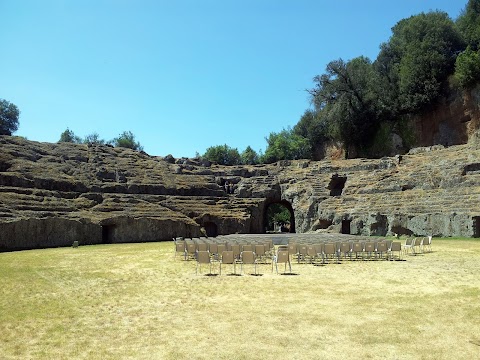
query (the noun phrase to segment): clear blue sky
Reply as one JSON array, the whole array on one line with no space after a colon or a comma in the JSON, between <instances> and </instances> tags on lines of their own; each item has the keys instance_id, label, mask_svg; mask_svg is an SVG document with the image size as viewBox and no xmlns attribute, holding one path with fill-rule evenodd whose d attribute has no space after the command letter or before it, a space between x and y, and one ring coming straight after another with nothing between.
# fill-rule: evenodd
<instances>
[{"instance_id":1,"label":"clear blue sky","mask_svg":"<svg viewBox=\"0 0 480 360\"><path fill-rule=\"evenodd\" d=\"M454 20L466 4L466 0L200 0L0 0L1 72L0 97L17 105L21 111L18 135L41 142L56 142L67 127L80 137L96 132L108 141L126 130L132 131L147 153L154 155L194 156L196 152L203 153L209 146L226 144L242 152L248 144L257 151L265 150L267 134L295 125L310 103L305 89L313 87L312 77L324 72L327 62L340 58L346 60L362 55L375 59L380 45L391 37L391 29L399 20L419 13L437 9L446 11Z\"/></svg>"}]
</instances>

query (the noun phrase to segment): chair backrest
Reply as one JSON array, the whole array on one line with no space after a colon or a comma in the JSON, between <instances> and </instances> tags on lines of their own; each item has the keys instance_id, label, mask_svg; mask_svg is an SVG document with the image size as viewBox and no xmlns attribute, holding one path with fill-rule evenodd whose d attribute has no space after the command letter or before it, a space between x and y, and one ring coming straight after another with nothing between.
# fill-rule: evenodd
<instances>
[{"instance_id":1,"label":"chair backrest","mask_svg":"<svg viewBox=\"0 0 480 360\"><path fill-rule=\"evenodd\" d=\"M185 243L181 241L175 243L176 251L177 252L183 252L185 249Z\"/></svg>"},{"instance_id":2,"label":"chair backrest","mask_svg":"<svg viewBox=\"0 0 480 360\"><path fill-rule=\"evenodd\" d=\"M342 242L338 241L336 241L335 244L335 248L337 252L340 252Z\"/></svg>"},{"instance_id":3,"label":"chair backrest","mask_svg":"<svg viewBox=\"0 0 480 360\"><path fill-rule=\"evenodd\" d=\"M292 255L296 254L298 250L297 249L297 244L295 243L289 243L288 245L288 249L291 256Z\"/></svg>"},{"instance_id":4,"label":"chair backrest","mask_svg":"<svg viewBox=\"0 0 480 360\"><path fill-rule=\"evenodd\" d=\"M232 250L234 254L234 257L238 259L240 255L241 251L240 250L240 245L238 244L232 244L231 248L231 252Z\"/></svg>"},{"instance_id":5,"label":"chair backrest","mask_svg":"<svg viewBox=\"0 0 480 360\"><path fill-rule=\"evenodd\" d=\"M257 257L260 256L264 256L265 254L265 245L261 244L257 244L256 246L255 244L255 253Z\"/></svg>"},{"instance_id":6,"label":"chair backrest","mask_svg":"<svg viewBox=\"0 0 480 360\"><path fill-rule=\"evenodd\" d=\"M269 239L264 242L267 244L268 244L268 248L267 251L273 248L274 244L273 245L273 240L271 239Z\"/></svg>"},{"instance_id":7,"label":"chair backrest","mask_svg":"<svg viewBox=\"0 0 480 360\"><path fill-rule=\"evenodd\" d=\"M352 251L356 253L363 252L363 244L360 242L354 242L352 247Z\"/></svg>"},{"instance_id":8,"label":"chair backrest","mask_svg":"<svg viewBox=\"0 0 480 360\"><path fill-rule=\"evenodd\" d=\"M351 244L348 242L342 242L340 247L340 251L343 253L347 253L350 252L351 248Z\"/></svg>"},{"instance_id":9,"label":"chair backrest","mask_svg":"<svg viewBox=\"0 0 480 360\"><path fill-rule=\"evenodd\" d=\"M200 263L205 264L210 263L210 253L207 251L198 251L196 257L198 263Z\"/></svg>"},{"instance_id":10,"label":"chair backrest","mask_svg":"<svg viewBox=\"0 0 480 360\"><path fill-rule=\"evenodd\" d=\"M218 254L222 254L223 251L227 250L226 247L226 245L222 243L218 244L217 245L217 252Z\"/></svg>"},{"instance_id":11,"label":"chair backrest","mask_svg":"<svg viewBox=\"0 0 480 360\"><path fill-rule=\"evenodd\" d=\"M273 245L268 241L265 241L261 243L264 247L265 251L265 253L268 253L271 249Z\"/></svg>"},{"instance_id":12,"label":"chair backrest","mask_svg":"<svg viewBox=\"0 0 480 360\"><path fill-rule=\"evenodd\" d=\"M413 243L413 238L409 237L405 240L405 245L412 245Z\"/></svg>"},{"instance_id":13,"label":"chair backrest","mask_svg":"<svg viewBox=\"0 0 480 360\"><path fill-rule=\"evenodd\" d=\"M222 263L227 264L233 264L235 259L234 256L233 251L230 251L226 250L221 253L222 255Z\"/></svg>"},{"instance_id":14,"label":"chair backrest","mask_svg":"<svg viewBox=\"0 0 480 360\"><path fill-rule=\"evenodd\" d=\"M317 254L317 252L314 245L308 245L307 248L307 256L311 257L315 257Z\"/></svg>"},{"instance_id":15,"label":"chair backrest","mask_svg":"<svg viewBox=\"0 0 480 360\"><path fill-rule=\"evenodd\" d=\"M242 252L247 251L253 251L253 245L249 244L244 244L242 247Z\"/></svg>"},{"instance_id":16,"label":"chair backrest","mask_svg":"<svg viewBox=\"0 0 480 360\"><path fill-rule=\"evenodd\" d=\"M371 252L375 251L375 246L374 242L366 242L365 245L365 252Z\"/></svg>"},{"instance_id":17,"label":"chair backrest","mask_svg":"<svg viewBox=\"0 0 480 360\"><path fill-rule=\"evenodd\" d=\"M415 238L414 246L418 246L422 245L423 238Z\"/></svg>"},{"instance_id":18,"label":"chair backrest","mask_svg":"<svg viewBox=\"0 0 480 360\"><path fill-rule=\"evenodd\" d=\"M324 243L316 243L318 244L314 244L314 247L317 255L323 253Z\"/></svg>"},{"instance_id":19,"label":"chair backrest","mask_svg":"<svg viewBox=\"0 0 480 360\"><path fill-rule=\"evenodd\" d=\"M387 250L387 243L382 241L377 243L377 252L386 252Z\"/></svg>"},{"instance_id":20,"label":"chair backrest","mask_svg":"<svg viewBox=\"0 0 480 360\"><path fill-rule=\"evenodd\" d=\"M198 242L197 245L197 250L200 251L208 251L208 244L204 242Z\"/></svg>"},{"instance_id":21,"label":"chair backrest","mask_svg":"<svg viewBox=\"0 0 480 360\"><path fill-rule=\"evenodd\" d=\"M208 243L208 249L211 254L217 254L218 250L218 244L213 242L209 242L211 243Z\"/></svg>"},{"instance_id":22,"label":"chair backrest","mask_svg":"<svg viewBox=\"0 0 480 360\"><path fill-rule=\"evenodd\" d=\"M255 253L252 251L248 251L248 250L246 251L242 251L241 255L241 259L242 263L247 264L251 264L255 263Z\"/></svg>"},{"instance_id":23,"label":"chair backrest","mask_svg":"<svg viewBox=\"0 0 480 360\"><path fill-rule=\"evenodd\" d=\"M187 242L186 245L186 250L188 254L194 254L196 251L196 247L195 243L191 242Z\"/></svg>"},{"instance_id":24,"label":"chair backrest","mask_svg":"<svg viewBox=\"0 0 480 360\"><path fill-rule=\"evenodd\" d=\"M393 241L391 245L391 251L401 251L401 242Z\"/></svg>"},{"instance_id":25,"label":"chair backrest","mask_svg":"<svg viewBox=\"0 0 480 360\"><path fill-rule=\"evenodd\" d=\"M330 255L335 254L336 250L335 245L335 243L325 243L323 253L327 255Z\"/></svg>"},{"instance_id":26,"label":"chair backrest","mask_svg":"<svg viewBox=\"0 0 480 360\"><path fill-rule=\"evenodd\" d=\"M297 245L297 250L300 255L306 255L307 253L307 245L305 244L301 244Z\"/></svg>"},{"instance_id":27,"label":"chair backrest","mask_svg":"<svg viewBox=\"0 0 480 360\"><path fill-rule=\"evenodd\" d=\"M279 263L288 263L289 261L289 252L288 250L284 250L278 249L280 250L277 250L276 262Z\"/></svg>"}]
</instances>

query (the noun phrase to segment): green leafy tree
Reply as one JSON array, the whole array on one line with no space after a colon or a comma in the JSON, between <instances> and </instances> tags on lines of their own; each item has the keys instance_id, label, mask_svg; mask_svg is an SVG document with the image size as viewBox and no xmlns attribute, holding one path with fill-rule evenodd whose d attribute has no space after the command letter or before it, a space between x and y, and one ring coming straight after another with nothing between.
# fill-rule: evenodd
<instances>
[{"instance_id":1,"label":"green leafy tree","mask_svg":"<svg viewBox=\"0 0 480 360\"><path fill-rule=\"evenodd\" d=\"M4 99L0 99L0 135L10 135L14 132L18 130L19 120L19 116L20 112L17 106Z\"/></svg>"},{"instance_id":2,"label":"green leafy tree","mask_svg":"<svg viewBox=\"0 0 480 360\"><path fill-rule=\"evenodd\" d=\"M469 45L466 50L459 54L456 60L455 67L455 78L463 88L468 88L474 85L480 81L480 50L476 51L472 50Z\"/></svg>"},{"instance_id":3,"label":"green leafy tree","mask_svg":"<svg viewBox=\"0 0 480 360\"><path fill-rule=\"evenodd\" d=\"M116 147L120 147L127 148L139 151L143 151L143 148L140 143L135 140L135 138L134 134L130 131L125 131L122 133L117 137L110 141L110 143Z\"/></svg>"},{"instance_id":4,"label":"green leafy tree","mask_svg":"<svg viewBox=\"0 0 480 360\"><path fill-rule=\"evenodd\" d=\"M209 147L206 151L202 157L210 161L223 165L237 165L241 164L241 156L236 148L232 148L225 144L226 145L221 145Z\"/></svg>"},{"instance_id":5,"label":"green leafy tree","mask_svg":"<svg viewBox=\"0 0 480 360\"><path fill-rule=\"evenodd\" d=\"M380 51L376 59L373 64L375 75L374 86L378 95L377 100L377 107L379 118L383 121L391 121L396 120L401 112L401 108L399 82L399 73L398 69L400 61L400 57L392 48L391 43L382 43L380 46Z\"/></svg>"},{"instance_id":6,"label":"green leafy tree","mask_svg":"<svg viewBox=\"0 0 480 360\"><path fill-rule=\"evenodd\" d=\"M95 132L85 136L83 142L87 144L92 144L101 145L105 144L105 140L100 138L99 134Z\"/></svg>"},{"instance_id":7,"label":"green leafy tree","mask_svg":"<svg viewBox=\"0 0 480 360\"><path fill-rule=\"evenodd\" d=\"M392 34L388 46L384 46L391 54L381 54L382 61L389 61L393 63L381 65L395 73L390 75L392 81L397 81L399 96L400 112L417 112L434 102L441 95L449 75L453 73L456 55L464 48L464 43L459 32L447 13L438 11L426 13L422 13L400 21L392 28Z\"/></svg>"},{"instance_id":8,"label":"green leafy tree","mask_svg":"<svg viewBox=\"0 0 480 360\"><path fill-rule=\"evenodd\" d=\"M258 153L249 146L247 146L247 147L240 155L242 164L251 165L258 164L259 162L259 157Z\"/></svg>"},{"instance_id":9,"label":"green leafy tree","mask_svg":"<svg viewBox=\"0 0 480 360\"><path fill-rule=\"evenodd\" d=\"M292 129L285 129L278 133L272 132L266 140L267 142L267 148L263 157L263 162L268 163L272 163L281 160L309 159L311 156L311 147L308 139L294 133Z\"/></svg>"},{"instance_id":10,"label":"green leafy tree","mask_svg":"<svg viewBox=\"0 0 480 360\"><path fill-rule=\"evenodd\" d=\"M75 135L73 131L68 128L60 135L60 140L59 138L58 143L63 142L75 143L79 144L83 142L82 141L81 138Z\"/></svg>"},{"instance_id":11,"label":"green leafy tree","mask_svg":"<svg viewBox=\"0 0 480 360\"><path fill-rule=\"evenodd\" d=\"M277 203L269 205L267 212L267 225L269 230L274 230L275 224L282 225L289 224L291 216L290 211L284 206Z\"/></svg>"},{"instance_id":12,"label":"green leafy tree","mask_svg":"<svg viewBox=\"0 0 480 360\"><path fill-rule=\"evenodd\" d=\"M480 0L469 0L465 8L457 19L456 24L459 30L467 44L474 51L480 50Z\"/></svg>"},{"instance_id":13,"label":"green leafy tree","mask_svg":"<svg viewBox=\"0 0 480 360\"><path fill-rule=\"evenodd\" d=\"M322 116L330 138L344 142L347 158L349 149L353 147L361 149L366 146L375 132L378 121L378 112L376 108L377 93L373 90L372 81L376 78L373 67L369 59L364 57L359 57L346 62L341 59L330 62L327 66L325 74L314 77L315 88L309 91L312 96L312 100L317 110Z\"/></svg>"},{"instance_id":14,"label":"green leafy tree","mask_svg":"<svg viewBox=\"0 0 480 360\"><path fill-rule=\"evenodd\" d=\"M293 131L296 134L302 137L307 139L310 145L311 153L314 158L318 149L322 151L323 145L326 141L330 139L328 132L328 128L325 119L322 115L324 111L316 111L311 109L307 109L301 117L298 123L294 126Z\"/></svg>"}]
</instances>

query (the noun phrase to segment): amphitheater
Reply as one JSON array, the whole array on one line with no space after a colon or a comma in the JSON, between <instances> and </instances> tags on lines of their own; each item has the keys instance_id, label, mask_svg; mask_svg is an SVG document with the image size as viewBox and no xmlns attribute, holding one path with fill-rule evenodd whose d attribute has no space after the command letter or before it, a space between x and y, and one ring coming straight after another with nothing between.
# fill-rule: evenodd
<instances>
[{"instance_id":1,"label":"amphitheater","mask_svg":"<svg viewBox=\"0 0 480 360\"><path fill-rule=\"evenodd\" d=\"M394 233L421 236L480 237L480 146L478 141L450 147L436 146L413 149L407 154L390 158L312 161L308 160L282 161L273 164L249 166L221 166L196 159L150 156L145 153L122 148L61 143L57 144L29 141L19 137L0 136L0 247L2 251L50 247L69 246L75 241L84 244L143 242L169 240L173 237L192 237L234 234L260 234L266 231L266 211L271 204L280 203L289 209L291 216L291 233L323 232L370 236L386 236ZM234 184L234 194L226 194L224 186L226 181Z\"/></svg>"}]
</instances>

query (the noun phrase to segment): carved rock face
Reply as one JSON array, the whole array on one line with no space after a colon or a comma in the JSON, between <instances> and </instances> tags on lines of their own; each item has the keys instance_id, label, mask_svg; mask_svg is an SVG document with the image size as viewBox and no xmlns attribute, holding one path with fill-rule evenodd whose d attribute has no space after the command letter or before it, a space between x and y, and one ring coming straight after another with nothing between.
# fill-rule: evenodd
<instances>
[{"instance_id":1,"label":"carved rock face","mask_svg":"<svg viewBox=\"0 0 480 360\"><path fill-rule=\"evenodd\" d=\"M401 157L372 160L365 159L310 161L291 161L259 166L220 166L211 164L207 167L194 159L183 159L182 164L136 152L129 149L71 144L51 144L34 142L15 137L0 136L0 250L21 249L57 246L69 246L75 241L84 244L170 240L176 236L199 237L208 229L210 234L247 233L262 233L265 229L265 212L269 204L279 202L286 204L293 210L294 218L293 228L298 232L315 231L346 232L365 235L388 235L394 233L452 236L478 236L480 188L480 146L479 142L444 148L440 146L415 150ZM232 190L227 192L224 185L227 181L232 184Z\"/></svg>"}]
</instances>

